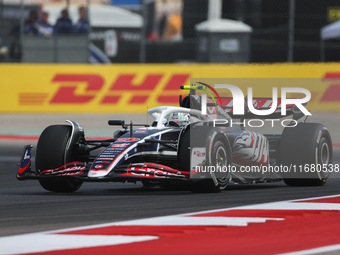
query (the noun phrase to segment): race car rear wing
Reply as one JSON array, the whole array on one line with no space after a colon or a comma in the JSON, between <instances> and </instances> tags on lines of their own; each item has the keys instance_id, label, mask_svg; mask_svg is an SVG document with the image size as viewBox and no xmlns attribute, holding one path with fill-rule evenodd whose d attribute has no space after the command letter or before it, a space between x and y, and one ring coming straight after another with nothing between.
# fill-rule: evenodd
<instances>
[{"instance_id":1,"label":"race car rear wing","mask_svg":"<svg viewBox=\"0 0 340 255\"><path fill-rule=\"evenodd\" d=\"M190 94L182 100L182 96L180 96L179 101L181 107L184 107L198 110L202 110L202 99L200 95L196 95L196 90L201 90L207 93L210 97L206 99L207 103L207 107L208 113L214 112L213 108L217 108L222 109L232 118L241 119L253 119L251 118L266 119L270 118L273 119L277 119L282 118L293 115L293 120L299 120L303 117L302 121L305 121L307 118L303 112L294 104L286 104L286 114L282 116L281 105L282 101L280 97L277 100L277 106L275 110L272 114L268 115L260 115L252 113L248 107L248 95L244 99L244 114L240 115L233 112L233 106L234 102L233 97L219 97L215 90L214 93L218 96L216 97L213 96L206 86L199 86L183 85L180 89L190 90ZM252 104L255 109L260 111L265 110L271 109L273 102L273 98L252 98ZM304 107L308 104L307 103L300 104ZM215 112L222 112L217 110Z\"/></svg>"},{"instance_id":2,"label":"race car rear wing","mask_svg":"<svg viewBox=\"0 0 340 255\"><path fill-rule=\"evenodd\" d=\"M207 113L219 112L214 110L214 109L218 107L223 109L231 118L240 119L251 119L255 118L262 119L277 119L293 115L293 119L297 120L305 116L297 106L293 104L286 105L286 115L281 115L281 98L278 99L277 107L273 113L269 115L262 116L253 114L248 108L247 103L247 96L244 101L245 103L245 112L243 115L239 115L233 114L233 98L229 97L222 98L221 99L222 104L216 104L212 99L208 98L207 101ZM199 110L201 110L201 99L199 95L187 95L183 100L181 96L179 102L181 107L189 108ZM253 98L253 105L256 110L266 110L271 108L272 102L272 98ZM308 103L304 103L301 105L306 106Z\"/></svg>"},{"instance_id":3,"label":"race car rear wing","mask_svg":"<svg viewBox=\"0 0 340 255\"><path fill-rule=\"evenodd\" d=\"M286 104L286 115L281 115L281 98L277 98L277 106L275 110L272 114L263 116L254 114L250 111L247 104L248 99L246 96L244 100L245 111L244 115L239 115L233 114L233 97L223 97L219 99L221 99L222 105L218 105L224 109L232 118L243 119L250 119L254 118L265 119L272 118L270 119L275 119L293 115L293 119L299 119L304 116L300 109L294 104ZM256 110L267 110L271 108L273 102L273 98L253 98L252 103ZM207 99L208 102L207 105L208 108L216 107L216 105L211 99ZM306 107L307 103L304 103L302 105Z\"/></svg>"}]
</instances>

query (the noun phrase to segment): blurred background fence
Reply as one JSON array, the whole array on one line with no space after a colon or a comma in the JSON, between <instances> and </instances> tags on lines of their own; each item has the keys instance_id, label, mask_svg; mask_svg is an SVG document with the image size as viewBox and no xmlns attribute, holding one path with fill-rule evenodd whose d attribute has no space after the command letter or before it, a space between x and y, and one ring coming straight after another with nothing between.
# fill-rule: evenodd
<instances>
[{"instance_id":1,"label":"blurred background fence","mask_svg":"<svg viewBox=\"0 0 340 255\"><path fill-rule=\"evenodd\" d=\"M336 25L340 17L340 0L283 0L279 1L267 0L0 0L0 62L18 62L111 63L150 63L235 62L269 63L278 62L303 62L340 61L340 25ZM62 30L67 24L67 16L72 24L69 31ZM322 27L324 30L324 41L320 36ZM224 22L209 22L217 19ZM219 58L208 56L219 54ZM208 57L202 57L205 53Z\"/></svg>"}]
</instances>

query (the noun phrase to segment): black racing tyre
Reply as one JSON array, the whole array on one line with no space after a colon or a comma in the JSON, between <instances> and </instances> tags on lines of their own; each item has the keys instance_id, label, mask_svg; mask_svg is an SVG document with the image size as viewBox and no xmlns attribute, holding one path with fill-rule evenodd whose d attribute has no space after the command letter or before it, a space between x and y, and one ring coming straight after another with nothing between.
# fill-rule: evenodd
<instances>
[{"instance_id":1,"label":"black racing tyre","mask_svg":"<svg viewBox=\"0 0 340 255\"><path fill-rule=\"evenodd\" d=\"M219 169L224 169L224 172L210 172L209 178L199 179L193 179L189 189L195 193L217 193L226 188L230 180L230 174L227 170L229 165L231 165L231 148L227 138L218 128L214 128L210 126L201 126L199 127L192 127L188 128L181 139L178 153L179 169L183 171L190 171L191 148L198 147L205 147L207 155L205 165L207 167L211 166L220 167ZM191 141L190 139L191 134L193 139Z\"/></svg>"},{"instance_id":2,"label":"black racing tyre","mask_svg":"<svg viewBox=\"0 0 340 255\"><path fill-rule=\"evenodd\" d=\"M72 130L71 126L63 125L53 125L46 128L42 133L38 141L35 160L36 167L38 174L44 170L57 168L69 162L74 161L71 150L67 151L66 150L67 143L71 135ZM38 180L43 188L49 191L56 192L73 192L77 190L81 187L82 183L77 181L69 180Z\"/></svg>"},{"instance_id":3,"label":"black racing tyre","mask_svg":"<svg viewBox=\"0 0 340 255\"><path fill-rule=\"evenodd\" d=\"M282 165L292 170L289 172L283 172L282 176L285 183L290 186L321 186L325 184L330 174L328 169L332 166L333 158L333 151L331 138L328 130L324 125L317 123L300 123L295 127L286 127L283 132L278 145L278 165Z\"/></svg>"}]
</instances>

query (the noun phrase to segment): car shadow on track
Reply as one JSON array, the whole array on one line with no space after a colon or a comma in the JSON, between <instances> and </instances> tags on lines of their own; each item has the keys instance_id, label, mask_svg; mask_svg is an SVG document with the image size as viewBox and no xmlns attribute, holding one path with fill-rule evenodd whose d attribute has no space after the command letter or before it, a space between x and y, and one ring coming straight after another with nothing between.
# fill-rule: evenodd
<instances>
[{"instance_id":1,"label":"car shadow on track","mask_svg":"<svg viewBox=\"0 0 340 255\"><path fill-rule=\"evenodd\" d=\"M103 187L97 186L92 189L90 185L86 187L82 187L77 191L73 193L55 193L42 190L39 192L33 192L25 193L25 195L39 195L74 196L103 196L122 195L126 196L145 195L188 195L193 194L187 187L177 186L163 186L157 185L150 187L144 187L140 184L132 185L131 184L124 187L124 184L120 184L119 186L115 187ZM274 189L286 187L285 183L267 183L265 184L230 184L223 192L233 191L252 190L261 190Z\"/></svg>"}]
</instances>

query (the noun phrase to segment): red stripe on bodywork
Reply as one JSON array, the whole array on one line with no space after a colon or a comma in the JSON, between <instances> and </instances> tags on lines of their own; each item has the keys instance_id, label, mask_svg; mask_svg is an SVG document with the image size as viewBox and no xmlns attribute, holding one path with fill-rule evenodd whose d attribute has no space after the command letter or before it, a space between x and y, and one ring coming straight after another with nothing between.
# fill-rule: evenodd
<instances>
[{"instance_id":1,"label":"red stripe on bodywork","mask_svg":"<svg viewBox=\"0 0 340 255\"><path fill-rule=\"evenodd\" d=\"M33 140L38 140L39 138L39 136L37 135L0 135L0 140ZM112 137L88 137L85 139L90 140L101 140L112 139Z\"/></svg>"},{"instance_id":2,"label":"red stripe on bodywork","mask_svg":"<svg viewBox=\"0 0 340 255\"><path fill-rule=\"evenodd\" d=\"M28 164L23 168L19 168L18 173L20 174L24 172L28 167L31 163L31 159Z\"/></svg>"}]
</instances>

